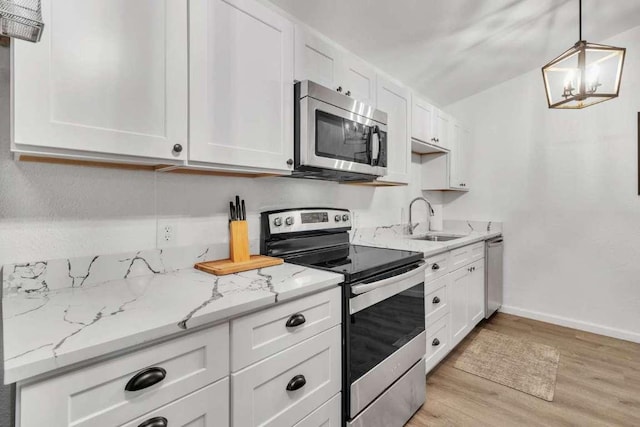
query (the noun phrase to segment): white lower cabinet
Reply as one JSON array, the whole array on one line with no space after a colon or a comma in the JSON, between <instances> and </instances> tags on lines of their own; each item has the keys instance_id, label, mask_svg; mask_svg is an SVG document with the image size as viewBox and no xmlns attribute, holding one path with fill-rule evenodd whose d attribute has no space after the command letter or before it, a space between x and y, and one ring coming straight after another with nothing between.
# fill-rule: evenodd
<instances>
[{"instance_id":1,"label":"white lower cabinet","mask_svg":"<svg viewBox=\"0 0 640 427\"><path fill-rule=\"evenodd\" d=\"M468 302L468 317L471 329L476 326L484 317L485 313L485 309L484 305L485 301L485 271L484 258L470 265L471 270L468 279L468 293L469 297Z\"/></svg>"},{"instance_id":2,"label":"white lower cabinet","mask_svg":"<svg viewBox=\"0 0 640 427\"><path fill-rule=\"evenodd\" d=\"M442 359L450 350L450 339L449 316L444 316L443 318L436 322L430 327L427 328L427 350L425 359L426 363L426 372L428 372L439 363Z\"/></svg>"},{"instance_id":3,"label":"white lower cabinet","mask_svg":"<svg viewBox=\"0 0 640 427\"><path fill-rule=\"evenodd\" d=\"M341 395L340 393L336 395L329 401L313 412L294 426L297 427L338 427L342 426L341 419L342 413L341 408Z\"/></svg>"},{"instance_id":4,"label":"white lower cabinet","mask_svg":"<svg viewBox=\"0 0 640 427\"><path fill-rule=\"evenodd\" d=\"M110 427L122 424L191 393L228 375L229 369L229 341L228 322L200 332L194 333L67 373L39 381L18 386L18 405L17 416L20 427L35 427L39 426ZM148 378L154 378L155 383L149 384Z\"/></svg>"},{"instance_id":5,"label":"white lower cabinet","mask_svg":"<svg viewBox=\"0 0 640 427\"><path fill-rule=\"evenodd\" d=\"M229 379L225 378L211 385L125 424L121 427L220 427L229 425Z\"/></svg>"},{"instance_id":6,"label":"white lower cabinet","mask_svg":"<svg viewBox=\"0 0 640 427\"><path fill-rule=\"evenodd\" d=\"M425 303L426 323L426 327L429 328L431 324L449 312L448 293L448 285L449 277L448 275L425 285Z\"/></svg>"},{"instance_id":7,"label":"white lower cabinet","mask_svg":"<svg viewBox=\"0 0 640 427\"><path fill-rule=\"evenodd\" d=\"M231 393L232 399L232 425L238 427L261 426L293 426L341 390L341 350L342 346L340 325L287 349L232 375Z\"/></svg>"},{"instance_id":8,"label":"white lower cabinet","mask_svg":"<svg viewBox=\"0 0 640 427\"><path fill-rule=\"evenodd\" d=\"M221 427L230 426L337 427L341 425L342 348L341 313L341 289L335 288L281 304L232 320L230 333L230 323L220 324L57 375L27 381L17 385L16 426L21 427L59 426L76 427Z\"/></svg>"},{"instance_id":9,"label":"white lower cabinet","mask_svg":"<svg viewBox=\"0 0 640 427\"><path fill-rule=\"evenodd\" d=\"M438 259L442 264L446 261L445 271L450 272L434 280L434 273L427 270L425 284L425 309L427 338L426 361L426 371L428 372L436 365L457 345L458 345L485 316L485 259L484 255L485 241L455 249L429 258L425 261L431 265Z\"/></svg>"},{"instance_id":10,"label":"white lower cabinet","mask_svg":"<svg viewBox=\"0 0 640 427\"><path fill-rule=\"evenodd\" d=\"M257 312L231 321L231 371L235 372L249 365L301 342L341 323L341 289L337 287L332 289L276 306L270 309Z\"/></svg>"},{"instance_id":11,"label":"white lower cabinet","mask_svg":"<svg viewBox=\"0 0 640 427\"><path fill-rule=\"evenodd\" d=\"M448 290L450 305L450 317L451 343L454 348L467 334L470 330L469 326L468 311L468 279L469 272L466 268L462 268L451 273Z\"/></svg>"}]
</instances>

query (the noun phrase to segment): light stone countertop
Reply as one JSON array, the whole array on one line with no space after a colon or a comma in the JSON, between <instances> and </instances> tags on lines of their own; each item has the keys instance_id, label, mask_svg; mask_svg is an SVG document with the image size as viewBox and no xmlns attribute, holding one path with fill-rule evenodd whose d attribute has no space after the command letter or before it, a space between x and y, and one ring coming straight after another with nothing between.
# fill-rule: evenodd
<instances>
[{"instance_id":1,"label":"light stone countertop","mask_svg":"<svg viewBox=\"0 0 640 427\"><path fill-rule=\"evenodd\" d=\"M502 223L497 223L458 221L448 221L443 231L434 232L427 230L424 224L419 224L414 230L413 236L408 234L406 225L397 225L382 227L374 227L354 230L351 237L351 243L354 244L393 249L397 249L423 252L424 256L428 257L454 249L502 235ZM453 240L437 242L418 239L427 234L454 234L464 236Z\"/></svg>"},{"instance_id":2,"label":"light stone countertop","mask_svg":"<svg viewBox=\"0 0 640 427\"><path fill-rule=\"evenodd\" d=\"M3 301L4 370L6 384L23 380L57 369L155 340L182 333L199 326L219 322L284 301L333 287L345 281L342 275L285 263L281 265L219 277L190 268L130 277L130 266L124 278L89 284L71 279L73 286L63 287L51 283L53 277L63 277L59 272L63 263L41 261L37 263L4 266ZM69 264L67 280L76 269L71 260L63 260ZM86 276L98 268L88 265ZM154 266L140 255L135 255L149 265ZM48 265L49 276L44 275Z\"/></svg>"}]
</instances>

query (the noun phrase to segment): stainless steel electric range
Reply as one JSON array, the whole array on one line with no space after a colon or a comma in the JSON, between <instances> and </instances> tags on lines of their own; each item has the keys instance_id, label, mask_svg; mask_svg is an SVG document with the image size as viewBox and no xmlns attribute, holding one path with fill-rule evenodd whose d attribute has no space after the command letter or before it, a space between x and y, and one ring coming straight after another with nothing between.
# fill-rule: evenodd
<instances>
[{"instance_id":1,"label":"stainless steel electric range","mask_svg":"<svg viewBox=\"0 0 640 427\"><path fill-rule=\"evenodd\" d=\"M424 402L426 394L424 357L426 352L424 286L425 266L422 253L364 246L350 244L348 231L352 228L349 210L329 208L304 208L264 212L261 216L261 254L282 257L287 262L344 274L343 293L343 420L346 425L364 427L387 427L402 426Z\"/></svg>"}]
</instances>

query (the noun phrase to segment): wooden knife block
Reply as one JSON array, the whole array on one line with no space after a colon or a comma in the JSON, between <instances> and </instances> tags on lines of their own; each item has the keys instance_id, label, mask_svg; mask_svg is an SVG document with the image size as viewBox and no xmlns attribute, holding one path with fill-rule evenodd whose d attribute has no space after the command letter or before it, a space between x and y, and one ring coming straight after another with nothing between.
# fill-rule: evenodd
<instances>
[{"instance_id":1,"label":"wooden knife block","mask_svg":"<svg viewBox=\"0 0 640 427\"><path fill-rule=\"evenodd\" d=\"M236 263L247 262L250 258L249 244L248 229L248 225L247 221L231 221L229 227L230 231L229 250L229 255L232 262Z\"/></svg>"},{"instance_id":2,"label":"wooden knife block","mask_svg":"<svg viewBox=\"0 0 640 427\"><path fill-rule=\"evenodd\" d=\"M247 221L231 221L229 225L230 238L229 241L229 259L203 262L195 264L195 268L205 272L217 275L224 275L267 267L277 265L284 263L283 259L259 255L250 255L248 229L248 225Z\"/></svg>"}]
</instances>

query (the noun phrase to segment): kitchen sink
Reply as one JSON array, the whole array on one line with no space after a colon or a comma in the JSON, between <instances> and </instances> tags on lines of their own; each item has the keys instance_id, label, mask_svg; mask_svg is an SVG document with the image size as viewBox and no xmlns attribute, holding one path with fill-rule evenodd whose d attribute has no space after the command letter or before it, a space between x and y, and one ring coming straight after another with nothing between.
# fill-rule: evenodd
<instances>
[{"instance_id":1,"label":"kitchen sink","mask_svg":"<svg viewBox=\"0 0 640 427\"><path fill-rule=\"evenodd\" d=\"M428 234L426 235L414 237L411 239L416 240L432 241L436 242L447 241L458 239L466 236L462 235L448 234Z\"/></svg>"}]
</instances>

